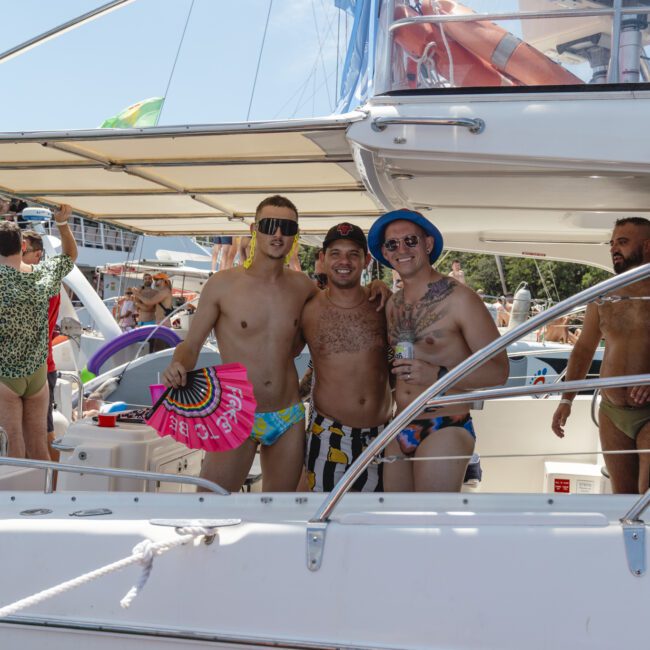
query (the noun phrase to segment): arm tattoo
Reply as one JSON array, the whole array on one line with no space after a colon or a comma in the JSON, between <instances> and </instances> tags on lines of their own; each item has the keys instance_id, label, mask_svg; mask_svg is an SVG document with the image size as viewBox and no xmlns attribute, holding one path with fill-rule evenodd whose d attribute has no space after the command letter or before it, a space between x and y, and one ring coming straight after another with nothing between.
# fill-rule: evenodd
<instances>
[{"instance_id":1,"label":"arm tattoo","mask_svg":"<svg viewBox=\"0 0 650 650\"><path fill-rule=\"evenodd\" d=\"M389 332L391 341L407 341L414 342L420 339L425 331L444 317L449 311L441 304L451 294L458 283L451 278L445 277L437 281L429 283L427 291L423 297L413 304L406 303L403 290L396 294L394 298L392 311L389 320Z\"/></svg>"}]
</instances>

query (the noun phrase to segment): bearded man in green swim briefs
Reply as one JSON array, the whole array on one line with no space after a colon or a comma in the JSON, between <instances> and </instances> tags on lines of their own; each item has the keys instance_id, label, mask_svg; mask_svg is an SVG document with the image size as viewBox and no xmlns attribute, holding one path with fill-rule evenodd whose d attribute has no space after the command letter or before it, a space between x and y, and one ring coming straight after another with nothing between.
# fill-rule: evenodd
<instances>
[{"instance_id":1,"label":"bearded man in green swim briefs","mask_svg":"<svg viewBox=\"0 0 650 650\"><path fill-rule=\"evenodd\" d=\"M284 267L297 245L298 229L298 213L293 203L284 197L277 195L264 199L257 207L252 232L251 252L245 264L213 274L204 287L186 339L177 346L171 363L161 376L165 385L177 387L185 384L186 372L194 368L202 346L211 329L214 329L223 363L242 363L253 386L258 411L251 437L235 450L206 453L200 476L216 482L228 490L236 491L241 488L252 465L257 448L260 444L264 491L296 491L303 464L305 441L305 411L300 397L294 357L299 351L301 315L306 301L316 294L317 289L307 275Z\"/></svg>"},{"instance_id":2,"label":"bearded man in green swim briefs","mask_svg":"<svg viewBox=\"0 0 650 650\"><path fill-rule=\"evenodd\" d=\"M62 253L36 265L30 273L21 272L22 253L25 246L19 226L11 222L0 222L0 426L6 431L8 438L8 456L49 461L46 425L49 396L47 381L47 362L49 337L48 318L49 299L60 292L62 278L72 270L77 254L76 244L68 224L71 208L64 204L55 216L62 244Z\"/></svg>"},{"instance_id":3,"label":"bearded man in green swim briefs","mask_svg":"<svg viewBox=\"0 0 650 650\"><path fill-rule=\"evenodd\" d=\"M650 338L647 332L650 315L650 279L646 279L617 290L615 295L623 300L605 300L600 304L591 303L587 308L583 328L569 359L566 376L566 381L584 379L591 364L594 353L601 340L606 340L600 376L609 377L649 373L650 369ZM599 429L602 449L608 451L650 449L650 386L630 386L626 388L603 388L599 417ZM617 220L610 243L614 272L618 274L646 263L650 262L650 221L638 216ZM648 489L650 481L650 454L606 455L605 460L614 493L643 493ZM560 437L564 437L564 426L571 412L571 403L576 393L564 393L552 421L552 430Z\"/></svg>"}]
</instances>

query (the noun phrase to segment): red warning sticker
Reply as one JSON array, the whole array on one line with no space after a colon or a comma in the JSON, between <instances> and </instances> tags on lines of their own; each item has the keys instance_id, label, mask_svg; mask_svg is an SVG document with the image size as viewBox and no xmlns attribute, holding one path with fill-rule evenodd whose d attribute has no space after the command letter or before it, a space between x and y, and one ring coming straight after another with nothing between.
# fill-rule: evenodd
<instances>
[{"instance_id":1,"label":"red warning sticker","mask_svg":"<svg viewBox=\"0 0 650 650\"><path fill-rule=\"evenodd\" d=\"M556 478L554 480L554 493L570 493L570 479Z\"/></svg>"}]
</instances>

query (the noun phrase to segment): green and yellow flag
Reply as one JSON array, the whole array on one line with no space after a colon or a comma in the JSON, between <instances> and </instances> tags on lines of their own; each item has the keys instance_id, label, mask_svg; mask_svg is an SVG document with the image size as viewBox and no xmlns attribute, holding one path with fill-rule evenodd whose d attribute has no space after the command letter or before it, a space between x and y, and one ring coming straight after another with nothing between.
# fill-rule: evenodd
<instances>
[{"instance_id":1,"label":"green and yellow flag","mask_svg":"<svg viewBox=\"0 0 650 650\"><path fill-rule=\"evenodd\" d=\"M164 98L160 97L154 97L136 103L125 109L115 116L107 119L101 124L100 128L124 128L147 127L156 126L158 118L162 109Z\"/></svg>"}]
</instances>

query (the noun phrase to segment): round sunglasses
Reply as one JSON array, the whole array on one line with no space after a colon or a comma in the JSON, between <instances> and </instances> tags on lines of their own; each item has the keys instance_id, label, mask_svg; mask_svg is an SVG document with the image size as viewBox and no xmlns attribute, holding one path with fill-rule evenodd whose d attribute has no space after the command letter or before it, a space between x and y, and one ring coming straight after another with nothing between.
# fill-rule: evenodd
<instances>
[{"instance_id":1,"label":"round sunglasses","mask_svg":"<svg viewBox=\"0 0 650 650\"><path fill-rule=\"evenodd\" d=\"M413 248L417 246L420 241L420 237L417 235L409 235L402 238L394 238L387 240L383 243L383 247L388 251L393 252L397 250L401 241L409 248Z\"/></svg>"}]
</instances>

